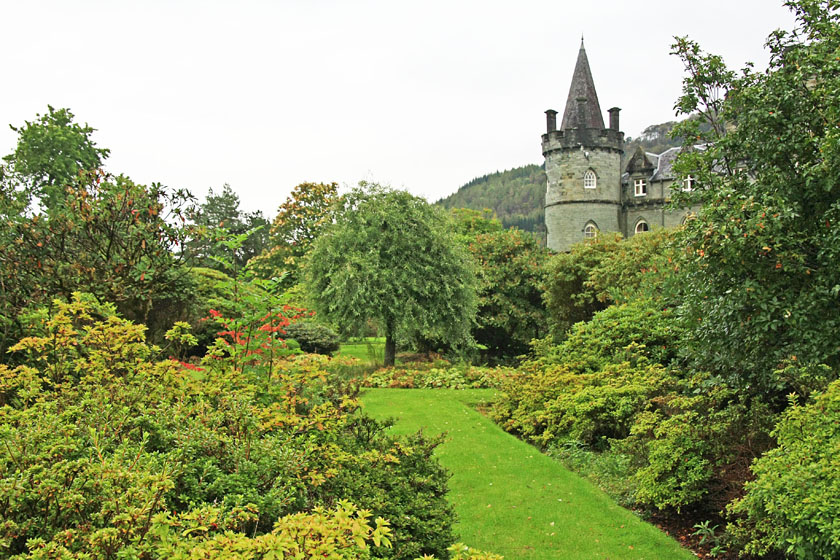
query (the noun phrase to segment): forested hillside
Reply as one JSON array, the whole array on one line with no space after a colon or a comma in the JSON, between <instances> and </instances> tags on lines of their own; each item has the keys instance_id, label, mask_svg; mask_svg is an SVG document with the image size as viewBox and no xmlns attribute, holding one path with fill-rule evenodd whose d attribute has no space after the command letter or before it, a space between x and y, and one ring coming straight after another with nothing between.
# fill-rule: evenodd
<instances>
[{"instance_id":1,"label":"forested hillside","mask_svg":"<svg viewBox=\"0 0 840 560\"><path fill-rule=\"evenodd\" d=\"M476 178L459 188L456 192L436 203L446 208L467 208L479 210L489 208L495 211L499 219L505 227L516 227L526 231L542 233L544 229L544 202L546 178L544 170L541 166L533 164L505 171L497 172Z\"/></svg>"},{"instance_id":2,"label":"forested hillside","mask_svg":"<svg viewBox=\"0 0 840 560\"><path fill-rule=\"evenodd\" d=\"M541 165L532 164L475 178L452 194L436 203L446 208L468 208L478 210L489 208L495 211L502 224L506 227L516 227L520 229L544 235L544 203L546 180L545 171ZM681 145L681 139L672 139L668 135L678 121L672 121L649 126L637 137L628 137L625 146L625 162L638 146L649 152L660 153L672 147Z\"/></svg>"}]
</instances>

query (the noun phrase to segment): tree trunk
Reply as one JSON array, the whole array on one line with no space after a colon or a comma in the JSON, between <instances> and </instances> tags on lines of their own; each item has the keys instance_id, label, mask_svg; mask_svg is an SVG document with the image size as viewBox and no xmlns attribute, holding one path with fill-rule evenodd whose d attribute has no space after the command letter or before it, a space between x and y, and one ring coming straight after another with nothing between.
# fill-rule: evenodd
<instances>
[{"instance_id":1,"label":"tree trunk","mask_svg":"<svg viewBox=\"0 0 840 560\"><path fill-rule=\"evenodd\" d=\"M394 336L393 329L388 329L388 332L386 332L386 337L384 353L384 367L393 367L395 362L396 345Z\"/></svg>"}]
</instances>

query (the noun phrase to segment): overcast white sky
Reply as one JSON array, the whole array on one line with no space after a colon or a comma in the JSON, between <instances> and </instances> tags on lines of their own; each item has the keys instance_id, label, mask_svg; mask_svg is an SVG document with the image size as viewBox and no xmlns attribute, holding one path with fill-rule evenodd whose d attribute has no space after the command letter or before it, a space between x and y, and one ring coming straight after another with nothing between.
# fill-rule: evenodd
<instances>
[{"instance_id":1,"label":"overcast white sky","mask_svg":"<svg viewBox=\"0 0 840 560\"><path fill-rule=\"evenodd\" d=\"M764 39L774 28L791 28L794 20L779 0L629 1L566 0L280 1L24 1L0 0L0 155L12 152L17 136L5 124L19 125L52 106L70 108L79 120L96 128L95 141L112 152L106 168L145 183L157 181L173 187L186 187L198 196L229 182L247 210L261 209L270 217L296 184L304 181L354 183L362 179L391 184L434 201L449 194L474 177L530 163L541 163L540 136L545 130L544 110L552 108L562 113L582 33L602 108L621 106L621 128L628 136L638 135L646 126L674 119L672 107L680 91L682 66L668 51L674 35L689 35L707 50L723 55L731 67L740 68L746 60L765 65Z\"/></svg>"}]
</instances>

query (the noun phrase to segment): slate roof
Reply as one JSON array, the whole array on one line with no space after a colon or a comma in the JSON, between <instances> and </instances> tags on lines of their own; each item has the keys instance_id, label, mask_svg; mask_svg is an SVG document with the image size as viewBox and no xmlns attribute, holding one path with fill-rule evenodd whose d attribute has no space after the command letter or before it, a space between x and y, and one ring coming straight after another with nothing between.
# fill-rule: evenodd
<instances>
[{"instance_id":1,"label":"slate roof","mask_svg":"<svg viewBox=\"0 0 840 560\"><path fill-rule=\"evenodd\" d=\"M678 147L674 147L669 149L662 153L655 156L657 161L650 157L652 154L647 155L656 166L656 170L651 178L652 181L657 181L675 179L676 175L673 171L673 164L677 156L682 148Z\"/></svg>"},{"instance_id":2,"label":"slate roof","mask_svg":"<svg viewBox=\"0 0 840 560\"><path fill-rule=\"evenodd\" d=\"M568 95L560 129L563 130L580 127L581 117L585 128L605 129L604 122L582 38L581 44ZM578 99L586 99L582 106L578 103ZM582 109L584 115L580 114Z\"/></svg>"},{"instance_id":3,"label":"slate roof","mask_svg":"<svg viewBox=\"0 0 840 560\"><path fill-rule=\"evenodd\" d=\"M659 181L676 179L677 177L673 170L673 165L677 156L682 148L678 147L673 147L660 154L656 154L649 152L645 152L646 159L654 166L654 172L649 178L650 181ZM622 184L628 184L629 180L629 173L625 172L622 175Z\"/></svg>"}]
</instances>

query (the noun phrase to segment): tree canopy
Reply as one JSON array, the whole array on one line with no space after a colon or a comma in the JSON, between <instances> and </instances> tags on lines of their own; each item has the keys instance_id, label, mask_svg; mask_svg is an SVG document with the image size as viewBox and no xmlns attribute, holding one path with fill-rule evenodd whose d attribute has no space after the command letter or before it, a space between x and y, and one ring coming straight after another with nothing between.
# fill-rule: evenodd
<instances>
[{"instance_id":1,"label":"tree canopy","mask_svg":"<svg viewBox=\"0 0 840 560\"><path fill-rule=\"evenodd\" d=\"M454 240L447 216L424 200L408 193L363 183L341 199L332 225L315 242L307 263L308 288L317 310L333 320L344 333L357 333L368 319L377 322L386 335L385 365L393 365L398 333L405 336L420 335L455 345L467 343L476 308L476 278L471 258L462 246Z\"/></svg>"},{"instance_id":2,"label":"tree canopy","mask_svg":"<svg viewBox=\"0 0 840 560\"><path fill-rule=\"evenodd\" d=\"M226 266L221 264L220 260L228 261L238 270L243 269L250 260L262 252L268 244L268 222L260 211L252 212L241 212L239 196L225 183L219 193L210 188L204 202L198 206L192 218L197 227L193 238L187 245L188 251L195 257L198 264L226 272ZM232 236L245 236L234 252L224 247L224 241Z\"/></svg>"},{"instance_id":3,"label":"tree canopy","mask_svg":"<svg viewBox=\"0 0 840 560\"><path fill-rule=\"evenodd\" d=\"M4 351L11 340L20 334L24 312L57 297L68 299L74 291L85 291L104 301L114 303L127 317L150 324L155 322L153 307L164 302L182 301L189 297L186 269L181 266L187 255L181 250L190 233L185 221L193 200L188 191L169 189L159 184L141 185L124 176L113 176L98 168L109 150L96 147L90 137L94 129L74 123L70 110L49 108L49 113L15 129L19 136L15 152L5 157L0 180L0 351Z\"/></svg>"},{"instance_id":4,"label":"tree canopy","mask_svg":"<svg viewBox=\"0 0 840 560\"><path fill-rule=\"evenodd\" d=\"M276 278L283 277L285 285L290 285L301 280L300 268L304 258L311 248L313 243L331 222L332 216L332 207L337 198L337 183L314 183L306 182L296 186L288 198L278 209L278 213L272 223L266 249L251 264L251 268L262 278Z\"/></svg>"},{"instance_id":5,"label":"tree canopy","mask_svg":"<svg viewBox=\"0 0 840 560\"><path fill-rule=\"evenodd\" d=\"M695 177L699 188L675 194L677 204L703 205L696 218L687 222L682 240L689 248L682 308L691 336L682 344L695 366L719 373L733 383L759 391L775 391L782 398L788 387L772 373L786 360L804 359L840 367L840 348L835 337L840 327L840 186L840 103L840 17L836 0L802 0L786 3L795 12L799 25L793 32L775 31L769 38L770 64L765 72L754 72L748 67L740 74L727 69L720 57L703 53L695 42L680 38L673 48L689 70L677 108L682 113L700 113L710 125L708 132L701 131L696 120L685 121L677 132L702 147L683 151L676 168Z\"/></svg>"},{"instance_id":6,"label":"tree canopy","mask_svg":"<svg viewBox=\"0 0 840 560\"><path fill-rule=\"evenodd\" d=\"M109 149L97 147L91 137L95 129L86 124L82 125L75 122L73 113L67 108L55 109L48 105L48 112L18 127L10 126L18 135L18 142L14 152L3 158L7 165L6 178L13 179L26 191L27 195L36 197L48 208L63 200L63 190L65 186L74 182L79 172L98 169L109 154Z\"/></svg>"}]
</instances>

